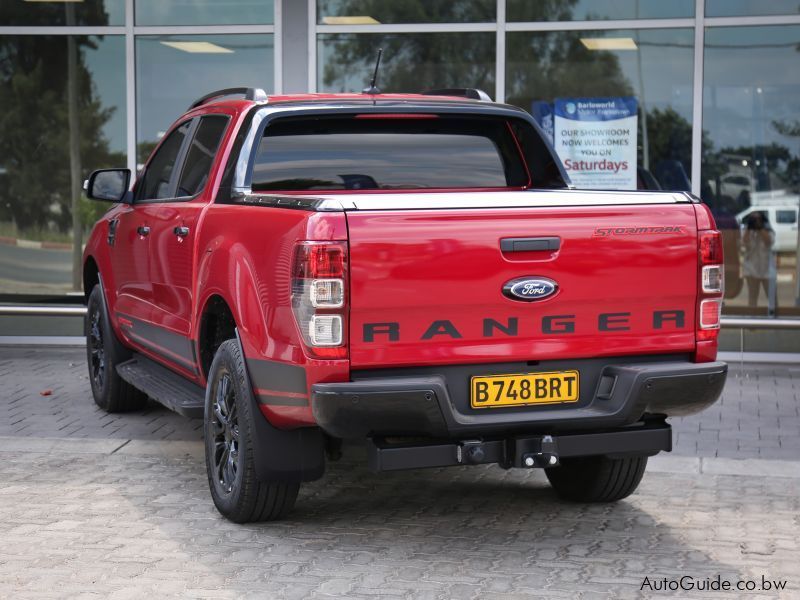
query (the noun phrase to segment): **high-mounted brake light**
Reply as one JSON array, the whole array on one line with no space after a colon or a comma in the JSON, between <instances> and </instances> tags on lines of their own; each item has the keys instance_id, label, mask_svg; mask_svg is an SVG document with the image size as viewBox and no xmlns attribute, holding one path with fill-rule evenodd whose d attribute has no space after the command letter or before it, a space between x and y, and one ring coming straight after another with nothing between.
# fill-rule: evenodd
<instances>
[{"instance_id":1,"label":"high-mounted brake light","mask_svg":"<svg viewBox=\"0 0 800 600\"><path fill-rule=\"evenodd\" d=\"M412 120L415 119L435 119L439 118L439 115L426 113L363 113L355 115L355 119L393 119L397 120L408 119Z\"/></svg>"},{"instance_id":2,"label":"high-mounted brake light","mask_svg":"<svg viewBox=\"0 0 800 600\"><path fill-rule=\"evenodd\" d=\"M318 358L346 358L347 354L345 335L346 308L347 250L345 242L322 242L304 241L296 245L292 269L292 303L293 311L301 336L309 354Z\"/></svg>"}]
</instances>

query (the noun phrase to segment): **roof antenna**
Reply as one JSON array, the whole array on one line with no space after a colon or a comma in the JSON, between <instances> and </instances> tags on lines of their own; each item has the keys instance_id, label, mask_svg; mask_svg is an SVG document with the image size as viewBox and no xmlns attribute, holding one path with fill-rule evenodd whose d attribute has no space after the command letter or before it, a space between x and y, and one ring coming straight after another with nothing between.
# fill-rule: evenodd
<instances>
[{"instance_id":1,"label":"roof antenna","mask_svg":"<svg viewBox=\"0 0 800 600\"><path fill-rule=\"evenodd\" d=\"M361 93L373 95L382 93L376 86L378 71L380 65L382 53L382 48L378 48L377 59L373 75L369 87L363 89Z\"/></svg>"}]
</instances>

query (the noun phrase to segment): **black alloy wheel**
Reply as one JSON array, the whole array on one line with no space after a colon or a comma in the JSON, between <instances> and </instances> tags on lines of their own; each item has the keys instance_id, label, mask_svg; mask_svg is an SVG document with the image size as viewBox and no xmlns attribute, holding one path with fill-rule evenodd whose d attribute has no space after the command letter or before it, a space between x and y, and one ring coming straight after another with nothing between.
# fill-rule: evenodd
<instances>
[{"instance_id":1,"label":"black alloy wheel","mask_svg":"<svg viewBox=\"0 0 800 600\"><path fill-rule=\"evenodd\" d=\"M102 320L99 308L96 304L89 315L89 336L87 336L87 341L90 359L89 362L90 375L94 384L98 389L102 389L105 381L106 361L106 355L103 340Z\"/></svg>"},{"instance_id":2,"label":"black alloy wheel","mask_svg":"<svg viewBox=\"0 0 800 600\"><path fill-rule=\"evenodd\" d=\"M265 418L256 404L246 370L244 356L235 338L223 342L216 351L208 374L205 403L204 431L205 461L209 486L213 502L220 513L229 520L239 523L276 520L285 516L294 505L299 489L298 482L259 479L256 474L255 453L253 442L256 433L255 420ZM282 449L277 445L269 450L280 453Z\"/></svg>"},{"instance_id":3,"label":"black alloy wheel","mask_svg":"<svg viewBox=\"0 0 800 600\"><path fill-rule=\"evenodd\" d=\"M214 450L213 454L214 466L214 473L223 493L230 494L236 482L236 477L240 470L239 429L235 391L230 373L224 372L219 379L216 387L212 409L211 422Z\"/></svg>"},{"instance_id":4,"label":"black alloy wheel","mask_svg":"<svg viewBox=\"0 0 800 600\"><path fill-rule=\"evenodd\" d=\"M110 322L104 296L99 285L95 285L89 295L84 326L89 380L94 401L103 410L111 413L140 410L146 405L147 397L133 386L121 378L116 367L132 358L131 351L122 344L116 336Z\"/></svg>"}]
</instances>

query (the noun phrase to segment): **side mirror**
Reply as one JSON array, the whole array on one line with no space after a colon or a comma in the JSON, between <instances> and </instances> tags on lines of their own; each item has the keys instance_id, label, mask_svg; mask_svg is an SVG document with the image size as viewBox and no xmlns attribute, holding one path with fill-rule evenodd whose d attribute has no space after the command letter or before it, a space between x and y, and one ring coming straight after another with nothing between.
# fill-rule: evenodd
<instances>
[{"instance_id":1,"label":"side mirror","mask_svg":"<svg viewBox=\"0 0 800 600\"><path fill-rule=\"evenodd\" d=\"M84 190L86 191L88 198L96 200L129 204L131 200L131 196L128 190L131 178L131 171L128 169L103 169L92 172L89 178L84 182Z\"/></svg>"}]
</instances>

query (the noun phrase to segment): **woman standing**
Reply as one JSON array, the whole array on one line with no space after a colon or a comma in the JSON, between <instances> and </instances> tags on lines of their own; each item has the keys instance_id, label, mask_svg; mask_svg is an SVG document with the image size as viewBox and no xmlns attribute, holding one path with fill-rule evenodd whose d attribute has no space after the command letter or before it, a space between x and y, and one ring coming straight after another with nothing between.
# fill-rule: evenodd
<instances>
[{"instance_id":1,"label":"woman standing","mask_svg":"<svg viewBox=\"0 0 800 600\"><path fill-rule=\"evenodd\" d=\"M769 304L769 279L772 249L775 239L775 232L771 227L764 212L754 211L747 216L744 223L745 227L742 239L744 250L743 272L748 284L748 306L757 307L760 290L762 286L766 297Z\"/></svg>"}]
</instances>

